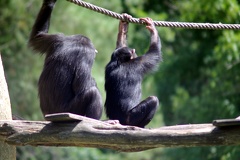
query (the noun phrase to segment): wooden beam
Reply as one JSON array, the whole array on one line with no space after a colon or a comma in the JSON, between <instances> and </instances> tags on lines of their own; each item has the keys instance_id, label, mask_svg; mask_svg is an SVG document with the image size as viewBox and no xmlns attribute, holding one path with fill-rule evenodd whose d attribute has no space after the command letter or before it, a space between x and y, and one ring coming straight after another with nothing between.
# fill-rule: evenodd
<instances>
[{"instance_id":1,"label":"wooden beam","mask_svg":"<svg viewBox=\"0 0 240 160\"><path fill-rule=\"evenodd\" d=\"M22 146L26 145L39 146L72 146L85 147L106 148L128 152L140 151L160 147L182 147L205 146L232 145L240 145L240 126L221 127L221 128L216 127L211 124L176 125L176 126L163 127L155 129L146 129L130 126L123 126L119 124L112 125L103 121L99 121L84 117L83 116L81 122L62 122L54 123L46 121L0 121L0 140L11 145Z\"/></svg>"}]
</instances>

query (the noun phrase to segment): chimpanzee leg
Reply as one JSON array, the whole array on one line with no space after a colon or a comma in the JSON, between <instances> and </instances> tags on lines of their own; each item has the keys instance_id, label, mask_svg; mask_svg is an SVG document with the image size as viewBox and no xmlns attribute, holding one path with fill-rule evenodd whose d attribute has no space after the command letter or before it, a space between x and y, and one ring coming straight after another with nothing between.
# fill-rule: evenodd
<instances>
[{"instance_id":1,"label":"chimpanzee leg","mask_svg":"<svg viewBox=\"0 0 240 160\"><path fill-rule=\"evenodd\" d=\"M102 114L102 101L101 96L97 87L95 86L93 86L87 91L76 96L71 103L70 106L69 112L85 116L91 118L96 119L100 119Z\"/></svg>"},{"instance_id":2,"label":"chimpanzee leg","mask_svg":"<svg viewBox=\"0 0 240 160\"><path fill-rule=\"evenodd\" d=\"M159 103L158 98L154 96L151 96L144 100L135 107L130 110L127 115L127 119L126 123L127 125L131 125L141 127L143 127L149 123L153 117L156 111L157 107Z\"/></svg>"},{"instance_id":3,"label":"chimpanzee leg","mask_svg":"<svg viewBox=\"0 0 240 160\"><path fill-rule=\"evenodd\" d=\"M86 111L86 117L92 118L94 119L98 119L98 121L101 117L102 113L102 99L99 91L97 87L94 87L94 88L90 90L88 94L86 95L86 99L87 98L89 103L85 103Z\"/></svg>"}]
</instances>

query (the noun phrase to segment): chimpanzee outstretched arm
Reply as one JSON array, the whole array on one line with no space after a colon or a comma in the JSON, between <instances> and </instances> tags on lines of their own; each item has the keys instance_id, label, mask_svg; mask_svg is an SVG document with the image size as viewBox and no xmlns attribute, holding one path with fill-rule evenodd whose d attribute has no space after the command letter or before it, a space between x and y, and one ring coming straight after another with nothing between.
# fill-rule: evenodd
<instances>
[{"instance_id":1,"label":"chimpanzee outstretched arm","mask_svg":"<svg viewBox=\"0 0 240 160\"><path fill-rule=\"evenodd\" d=\"M52 47L53 46L52 44L58 40L60 40L60 37L62 36L56 35L52 35L48 34L49 27L50 23L51 14L53 9L56 2L56 0L44 0L41 9L33 26L32 31L30 35L29 41L29 45L35 50L40 51L38 52L45 53L49 49L50 43Z\"/></svg>"},{"instance_id":2,"label":"chimpanzee outstretched arm","mask_svg":"<svg viewBox=\"0 0 240 160\"><path fill-rule=\"evenodd\" d=\"M146 28L149 30L151 35L150 46L147 52L143 56L137 57L137 58L133 60L137 62L136 63L140 64L139 68L141 73L146 73L155 69L160 61L161 61L161 46L160 37L158 36L158 32L152 20L153 19L147 18L141 18L140 20L145 22L147 24Z\"/></svg>"},{"instance_id":3,"label":"chimpanzee outstretched arm","mask_svg":"<svg viewBox=\"0 0 240 160\"><path fill-rule=\"evenodd\" d=\"M119 24L119 30L117 40L117 44L116 49L123 47L127 47L127 37L128 27L129 23L126 21L120 21ZM132 16L129 15L125 13L121 15L123 15L123 16L126 20L131 18Z\"/></svg>"}]
</instances>

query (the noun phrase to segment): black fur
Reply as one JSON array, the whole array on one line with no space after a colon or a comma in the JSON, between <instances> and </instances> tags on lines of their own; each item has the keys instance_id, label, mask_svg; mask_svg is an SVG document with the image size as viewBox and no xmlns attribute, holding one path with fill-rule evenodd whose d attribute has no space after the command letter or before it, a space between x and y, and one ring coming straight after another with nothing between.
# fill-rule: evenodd
<instances>
[{"instance_id":1,"label":"black fur","mask_svg":"<svg viewBox=\"0 0 240 160\"><path fill-rule=\"evenodd\" d=\"M35 50L46 55L43 70L39 80L39 90L40 106L44 115L48 114L64 112L68 112L85 116L96 119L100 119L102 112L102 103L101 96L94 80L91 75L91 71L95 56L96 56L95 49L90 39L82 35L78 35L66 36L62 34L48 34L51 14L56 1L57 0L44 0L42 7L39 13L32 30L29 41L29 45Z\"/></svg>"},{"instance_id":2,"label":"black fur","mask_svg":"<svg viewBox=\"0 0 240 160\"><path fill-rule=\"evenodd\" d=\"M151 32L151 41L149 49L145 55L137 57L133 49L128 48L126 44L126 38L128 23L120 21L118 37L117 42L117 48L113 53L110 62L107 64L105 72L105 81L106 99L105 106L107 115L110 119L119 120L121 124L126 125L131 125L136 126L143 127L149 123L153 117L159 103L157 97L151 96L141 102L140 103L141 95L141 83L144 75L157 68L158 64L161 60L161 48L160 39L158 33L153 24L150 25L153 29L149 32Z\"/></svg>"}]
</instances>

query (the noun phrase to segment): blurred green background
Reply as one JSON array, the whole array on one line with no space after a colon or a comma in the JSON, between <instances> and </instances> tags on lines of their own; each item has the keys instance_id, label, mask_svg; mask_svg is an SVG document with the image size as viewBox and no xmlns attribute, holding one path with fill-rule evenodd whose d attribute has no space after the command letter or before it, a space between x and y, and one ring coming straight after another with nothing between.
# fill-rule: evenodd
<instances>
[{"instance_id":1,"label":"blurred green background","mask_svg":"<svg viewBox=\"0 0 240 160\"><path fill-rule=\"evenodd\" d=\"M178 29L157 27L162 41L163 60L157 72L146 77L143 84L143 98L152 95L157 95L160 101L160 106L153 120L147 127L156 128L165 125L170 125L196 123L211 123L213 119L232 118L239 116L240 110L240 32L231 30L202 30ZM28 36L42 2L33 0L0 0L0 48L9 89L13 113L29 120L44 120L40 110L37 89L37 82L42 69L44 57L33 53L27 46ZM230 23L237 24L240 20L240 0L180 0L147 0L143 1L137 0L88 0L86 1L119 13L128 13L135 17L150 17L154 20L189 22ZM22 160L74 160L78 159L91 160L116 160L127 159L152 160L156 159L167 160L235 160L240 159L240 147L235 146L180 148L162 148L134 153L122 153L106 149L67 147L37 147L27 146L25 147L17 147L17 159ZM115 48L118 26L118 20L103 15L86 9L65 1L58 0L51 21L50 33L81 34L88 36L93 42L98 51L92 73L100 89L104 102L105 98L104 85L104 69L110 58L111 53ZM149 45L149 34L143 25L130 24L129 39L129 45L135 48L139 55L144 53ZM101 119L106 119L104 114Z\"/></svg>"}]
</instances>

